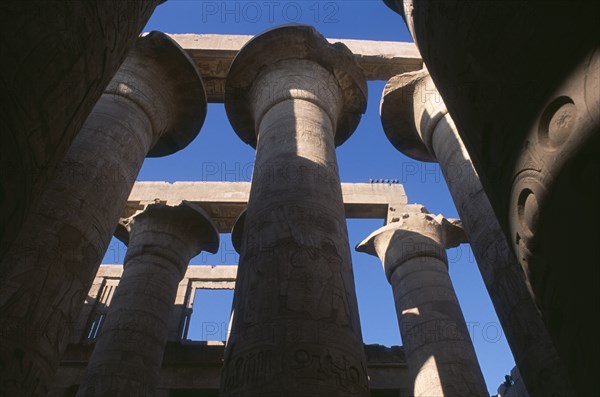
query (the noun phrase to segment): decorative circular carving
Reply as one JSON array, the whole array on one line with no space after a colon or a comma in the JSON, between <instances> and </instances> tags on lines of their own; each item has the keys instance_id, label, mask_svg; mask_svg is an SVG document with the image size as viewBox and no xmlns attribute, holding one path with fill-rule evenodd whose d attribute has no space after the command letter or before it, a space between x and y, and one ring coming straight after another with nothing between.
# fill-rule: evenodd
<instances>
[{"instance_id":1,"label":"decorative circular carving","mask_svg":"<svg viewBox=\"0 0 600 397\"><path fill-rule=\"evenodd\" d=\"M543 175L538 171L531 169L523 169L514 179L511 195L509 223L512 237L512 242L522 267L531 282L532 270L530 267L537 251L536 244L536 232L538 228L538 222L545 198L547 194L547 190L543 180Z\"/></svg>"},{"instance_id":2,"label":"decorative circular carving","mask_svg":"<svg viewBox=\"0 0 600 397\"><path fill-rule=\"evenodd\" d=\"M520 223L521 227L526 230L530 233L535 233L539 211L539 207L537 199L534 193L530 189L526 188L527 189L522 190L520 194L518 199L517 210Z\"/></svg>"},{"instance_id":3,"label":"decorative circular carving","mask_svg":"<svg viewBox=\"0 0 600 397\"><path fill-rule=\"evenodd\" d=\"M360 375L358 369L352 366L352 367L349 368L349 375L351 380L353 381L357 381L360 379Z\"/></svg>"},{"instance_id":4,"label":"decorative circular carving","mask_svg":"<svg viewBox=\"0 0 600 397\"><path fill-rule=\"evenodd\" d=\"M571 98L564 96L557 98L548 105L544 111L540 119L539 130L539 138L543 145L553 148L556 148L562 145L570 135L576 122L577 109Z\"/></svg>"}]
</instances>

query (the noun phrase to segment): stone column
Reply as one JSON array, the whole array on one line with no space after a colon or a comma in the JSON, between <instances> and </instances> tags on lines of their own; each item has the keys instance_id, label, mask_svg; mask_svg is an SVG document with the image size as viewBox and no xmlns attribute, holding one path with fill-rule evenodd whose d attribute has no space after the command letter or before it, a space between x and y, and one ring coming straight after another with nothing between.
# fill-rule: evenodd
<instances>
[{"instance_id":1,"label":"stone column","mask_svg":"<svg viewBox=\"0 0 600 397\"><path fill-rule=\"evenodd\" d=\"M600 305L589 305L597 301L600 284L600 249L570 249L566 247L597 247L600 236L600 230L588 217L575 215L574 209L596 208L600 200L600 54L600 26L597 22L600 11L600 2L581 1L567 8L561 1L547 2L543 8L536 2L479 2L469 7L458 1L420 0L384 0L389 6L404 17L426 65L450 112L504 233L528 279L549 335L568 374L545 366L534 380L522 373L530 395L600 395L597 375L600 371L600 339L588 319L600 317ZM573 21L567 29L556 29L565 21Z\"/></svg>"},{"instance_id":2,"label":"stone column","mask_svg":"<svg viewBox=\"0 0 600 397\"><path fill-rule=\"evenodd\" d=\"M419 205L408 205L398 221L389 224L374 232L356 247L357 251L379 256L381 260L388 280L392 286L400 329L408 366L414 382L413 388L415 396L489 396L461 309L448 273L448 262L445 250L466 241L460 222L429 214L425 208Z\"/></svg>"},{"instance_id":3,"label":"stone column","mask_svg":"<svg viewBox=\"0 0 600 397\"><path fill-rule=\"evenodd\" d=\"M426 70L398 75L390 80L384 90L380 109L383 128L390 142L400 151L412 158L423 161L438 161L463 224L483 279L504 331L517 365L532 390L546 390L547 395L552 391L546 388L546 373L560 374L566 378L566 374L534 301L524 274L508 243L452 119L431 78Z\"/></svg>"},{"instance_id":4,"label":"stone column","mask_svg":"<svg viewBox=\"0 0 600 397\"><path fill-rule=\"evenodd\" d=\"M248 42L233 61L226 84L225 104L228 117L241 139L257 148L255 168L245 219L237 281L233 304L234 312L232 330L226 349L221 387L222 395L301 396L317 395L338 396L365 396L369 393L365 358L361 335L342 195L334 146L342 144L355 129L366 106L366 82L350 51L341 44L331 45L310 26L294 25L269 30Z\"/></svg>"},{"instance_id":5,"label":"stone column","mask_svg":"<svg viewBox=\"0 0 600 397\"><path fill-rule=\"evenodd\" d=\"M190 259L203 251L216 253L219 246L219 233L207 214L200 208L190 203L185 202L175 207L158 204L151 205L129 222L130 237L122 276L87 368L86 375L77 395L82 397L113 396L153 396L160 381L160 372L164 350L168 335L168 323L173 307L179 281L184 277Z\"/></svg>"},{"instance_id":6,"label":"stone column","mask_svg":"<svg viewBox=\"0 0 600 397\"><path fill-rule=\"evenodd\" d=\"M76 320L99 264L107 248L145 155L160 156L174 152L187 145L197 134L203 122L206 110L205 94L201 79L193 63L180 47L162 33L154 32L140 39L103 94L43 195L39 204L28 219L14 245L0 264L0 367L4 368L0 389L11 395L43 394L49 379L52 375L66 346L69 331Z\"/></svg>"},{"instance_id":7,"label":"stone column","mask_svg":"<svg viewBox=\"0 0 600 397\"><path fill-rule=\"evenodd\" d=\"M242 254L241 250L244 233L246 214L246 208L240 214L236 220L232 228L231 233L231 238L232 244L236 252L240 255Z\"/></svg>"},{"instance_id":8,"label":"stone column","mask_svg":"<svg viewBox=\"0 0 600 397\"><path fill-rule=\"evenodd\" d=\"M0 44L2 89L0 89L0 123L2 130L0 137L0 233L0 261L17 236L29 211L35 207L45 187L97 101L127 55L160 0L129 1L106 0L91 6L88 2L72 1L61 2L8 0L0 2L0 37L4 38Z\"/></svg>"}]
</instances>

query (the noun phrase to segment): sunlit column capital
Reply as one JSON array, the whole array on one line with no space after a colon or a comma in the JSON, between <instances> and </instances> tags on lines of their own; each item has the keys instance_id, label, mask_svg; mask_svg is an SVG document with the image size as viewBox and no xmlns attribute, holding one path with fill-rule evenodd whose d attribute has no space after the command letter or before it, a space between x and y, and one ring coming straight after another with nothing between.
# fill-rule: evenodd
<instances>
[{"instance_id":1,"label":"sunlit column capital","mask_svg":"<svg viewBox=\"0 0 600 397\"><path fill-rule=\"evenodd\" d=\"M153 145L148 154L149 157L159 157L174 153L187 146L199 133L207 112L207 100L203 81L193 61L175 41L162 32L153 31L139 39L130 55L125 61L114 78L105 90L105 95L112 95L114 102L125 101L133 103L150 119L152 125Z\"/></svg>"},{"instance_id":2,"label":"sunlit column capital","mask_svg":"<svg viewBox=\"0 0 600 397\"><path fill-rule=\"evenodd\" d=\"M403 209L397 222L393 222L377 230L356 246L356 251L378 256L383 264L388 281L396 269L408 260L421 257L428 257L437 258L447 264L446 249L456 246L466 241L461 221L456 219L449 219L442 216L429 213L426 208L421 205L408 205Z\"/></svg>"},{"instance_id":3,"label":"sunlit column capital","mask_svg":"<svg viewBox=\"0 0 600 397\"><path fill-rule=\"evenodd\" d=\"M380 115L383 129L390 142L401 152L408 156L417 160L431 162L436 161L436 154L433 145L433 135L442 119L454 126L444 102L426 69L406 73L392 77L387 83L382 94L380 105Z\"/></svg>"},{"instance_id":4,"label":"sunlit column capital","mask_svg":"<svg viewBox=\"0 0 600 397\"><path fill-rule=\"evenodd\" d=\"M135 257L146 255L154 255L166 258L177 267L179 275L183 277L189 260L203 251L216 253L219 246L219 233L207 213L200 207L192 203L184 201L176 207L162 204L151 204L143 211L130 219L126 227L128 234L128 249L124 261L124 267Z\"/></svg>"}]
</instances>

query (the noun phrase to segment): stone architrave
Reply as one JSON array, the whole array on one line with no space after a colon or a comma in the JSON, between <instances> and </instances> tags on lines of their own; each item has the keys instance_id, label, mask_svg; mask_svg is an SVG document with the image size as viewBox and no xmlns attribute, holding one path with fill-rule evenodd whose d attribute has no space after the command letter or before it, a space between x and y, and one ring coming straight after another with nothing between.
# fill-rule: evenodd
<instances>
[{"instance_id":1,"label":"stone architrave","mask_svg":"<svg viewBox=\"0 0 600 397\"><path fill-rule=\"evenodd\" d=\"M391 143L400 151L408 156L420 161L438 161L463 224L465 231L474 253L475 258L518 367L532 390L545 390L544 373L566 374L531 294L530 287L516 257L512 252L454 123L428 72L422 70L396 76L387 83L382 96L380 110L383 129Z\"/></svg>"},{"instance_id":2,"label":"stone architrave","mask_svg":"<svg viewBox=\"0 0 600 397\"><path fill-rule=\"evenodd\" d=\"M366 396L369 392L366 365L357 306L345 216L335 150L355 129L366 106L366 82L350 51L340 43L331 45L310 26L290 25L266 31L246 44L232 63L225 89L225 106L230 122L242 140L258 149L244 225L240 262L233 306L233 321L225 355L220 391L225 396L249 395L274 396Z\"/></svg>"},{"instance_id":3,"label":"stone architrave","mask_svg":"<svg viewBox=\"0 0 600 397\"><path fill-rule=\"evenodd\" d=\"M449 220L440 215L435 216L419 205L407 205L398 220L378 229L356 247L357 251L379 256L387 277L392 287L401 335L411 378L414 382L413 389L415 397L444 396L452 397L463 396L489 396L459 303L448 272L448 261L445 249L458 245L466 240L460 221Z\"/></svg>"},{"instance_id":4,"label":"stone architrave","mask_svg":"<svg viewBox=\"0 0 600 397\"><path fill-rule=\"evenodd\" d=\"M190 203L184 202L176 207L159 204L150 205L142 212L134 217L128 225L129 237L123 272L86 371L86 375L77 395L82 397L143 396L153 396L160 381L161 364L168 335L168 322L173 309L178 285L185 273L190 259L203 251L216 253L219 246L219 234L208 215L200 208Z\"/></svg>"},{"instance_id":5,"label":"stone architrave","mask_svg":"<svg viewBox=\"0 0 600 397\"><path fill-rule=\"evenodd\" d=\"M193 63L180 47L162 33L153 32L138 41L96 105L44 193L38 205L26 222L20 235L0 264L0 362L3 373L0 389L11 395L45 394L46 387L56 368L67 343L69 331L73 326L98 267L106 251L137 175L146 156L165 156L184 147L199 133L206 113L206 99L202 81Z\"/></svg>"}]
</instances>

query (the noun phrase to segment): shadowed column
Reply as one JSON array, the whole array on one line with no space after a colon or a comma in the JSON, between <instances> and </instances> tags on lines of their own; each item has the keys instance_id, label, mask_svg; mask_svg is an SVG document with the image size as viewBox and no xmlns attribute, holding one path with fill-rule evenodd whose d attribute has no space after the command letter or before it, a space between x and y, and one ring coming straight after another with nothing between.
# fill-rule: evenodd
<instances>
[{"instance_id":1,"label":"shadowed column","mask_svg":"<svg viewBox=\"0 0 600 397\"><path fill-rule=\"evenodd\" d=\"M378 256L381 260L387 277L392 287L401 334L410 373L414 381L413 390L416 397L488 396L486 387L461 309L448 273L448 262L445 250L464 242L465 237L459 222L447 220L440 215L434 216L420 205L408 205L397 222L391 223L377 230L357 246L355 250Z\"/></svg>"},{"instance_id":2,"label":"shadowed column","mask_svg":"<svg viewBox=\"0 0 600 397\"><path fill-rule=\"evenodd\" d=\"M567 395L600 395L600 383L596 380L600 369L600 338L588 319L600 317L600 306L597 292L600 286L600 249L596 249L600 240L600 229L585 216L574 215L573 208L596 208L600 202L600 26L600 2L583 1L571 2L567 7L562 1L548 1L541 8L538 2L520 1L511 2L447 0L384 0L387 5L403 16L435 84L446 104L506 237L530 284L545 325L560 358L559 365L550 353L547 365L542 354L537 359L541 369L533 375L522 372L530 396ZM528 328L524 333L537 337ZM567 377L561 367L566 367Z\"/></svg>"},{"instance_id":3,"label":"shadowed column","mask_svg":"<svg viewBox=\"0 0 600 397\"><path fill-rule=\"evenodd\" d=\"M160 370L168 333L168 322L173 307L178 285L185 273L190 259L203 251L216 253L219 246L219 234L206 213L195 205L184 202L176 207L157 204L149 206L129 223L130 236L121 279L114 296L104 324L89 362L84 381L79 389L78 396L132 396L153 396L160 379Z\"/></svg>"},{"instance_id":4,"label":"shadowed column","mask_svg":"<svg viewBox=\"0 0 600 397\"><path fill-rule=\"evenodd\" d=\"M202 81L193 63L180 47L162 33L154 32L140 39L99 100L44 193L39 204L28 219L14 245L0 264L0 367L2 371L1 389L11 395L43 394L49 379L55 370L68 341L69 331L84 303L84 299L112 236L136 177L146 155L159 156L170 154L186 146L197 134L204 120L206 103Z\"/></svg>"},{"instance_id":5,"label":"shadowed column","mask_svg":"<svg viewBox=\"0 0 600 397\"><path fill-rule=\"evenodd\" d=\"M368 384L340 183L334 146L342 144L355 129L366 106L366 82L350 51L341 44L331 45L310 26L293 25L269 30L248 42L233 61L226 84L225 105L229 119L241 139L257 148L255 167L240 250L241 254L233 306L233 323L225 355L221 391L224 396L368 396Z\"/></svg>"},{"instance_id":6,"label":"shadowed column","mask_svg":"<svg viewBox=\"0 0 600 397\"><path fill-rule=\"evenodd\" d=\"M382 124L388 139L399 151L415 159L425 161L438 161L461 219L488 292L493 303L520 372L533 391L557 392L555 383L550 388L544 390L548 374L567 378L565 368L561 365L558 355L534 301L524 274L508 243L452 119L428 72L424 70L395 76L385 86L380 108ZM569 394L568 389L561 394Z\"/></svg>"},{"instance_id":7,"label":"shadowed column","mask_svg":"<svg viewBox=\"0 0 600 397\"><path fill-rule=\"evenodd\" d=\"M0 169L2 174L0 184L0 262L18 234L30 210L34 209L43 191L95 104L134 44L140 32L160 0L139 0L133 1L105 0L101 2L18 0L0 1L0 52L2 60L0 64Z\"/></svg>"}]
</instances>

